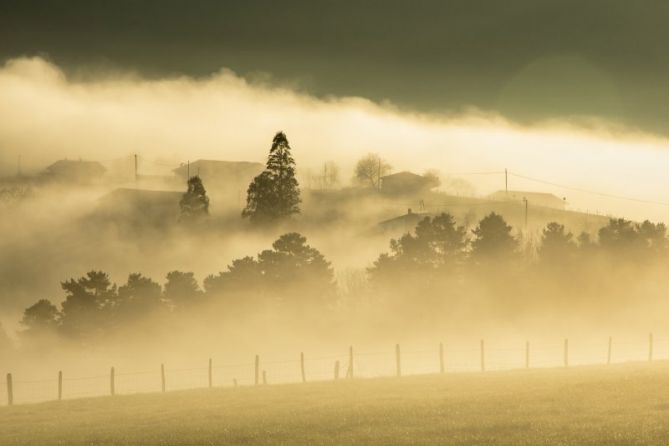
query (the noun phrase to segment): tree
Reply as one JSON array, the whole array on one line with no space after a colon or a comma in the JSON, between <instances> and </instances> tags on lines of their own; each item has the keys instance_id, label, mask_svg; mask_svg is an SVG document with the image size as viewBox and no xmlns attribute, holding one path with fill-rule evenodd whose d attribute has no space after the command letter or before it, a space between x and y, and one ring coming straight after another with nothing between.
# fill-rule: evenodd
<instances>
[{"instance_id":1,"label":"tree","mask_svg":"<svg viewBox=\"0 0 669 446\"><path fill-rule=\"evenodd\" d=\"M354 174L356 179L360 184L364 184L376 189L380 189L380 178L390 172L391 166L377 154L369 153L358 161L356 165Z\"/></svg>"},{"instance_id":2,"label":"tree","mask_svg":"<svg viewBox=\"0 0 669 446\"><path fill-rule=\"evenodd\" d=\"M266 288L275 292L290 302L302 301L306 303L314 303L331 296L334 290L334 280L333 271L330 264L320 252L306 243L306 238L298 233L288 233L279 237L272 245L272 250L262 251L258 256L258 265L260 272L263 276Z\"/></svg>"},{"instance_id":3,"label":"tree","mask_svg":"<svg viewBox=\"0 0 669 446\"><path fill-rule=\"evenodd\" d=\"M209 212L209 199L207 195L202 181L199 176L194 176L188 179L187 186L188 186L187 190L183 195L179 203L180 209L180 219L187 220L198 219L207 216Z\"/></svg>"},{"instance_id":4,"label":"tree","mask_svg":"<svg viewBox=\"0 0 669 446\"><path fill-rule=\"evenodd\" d=\"M551 222L543 229L541 245L538 251L540 261L547 264L556 265L570 263L576 250L576 245L574 242L572 233L566 231L564 226L556 222Z\"/></svg>"},{"instance_id":5,"label":"tree","mask_svg":"<svg viewBox=\"0 0 669 446\"><path fill-rule=\"evenodd\" d=\"M204 287L207 295L215 295L220 296L226 294L236 295L245 294L257 296L262 286L263 276L260 270L258 263L253 257L248 256L243 258L233 260L227 271L221 272L217 275L209 275L204 281Z\"/></svg>"},{"instance_id":6,"label":"tree","mask_svg":"<svg viewBox=\"0 0 669 446\"><path fill-rule=\"evenodd\" d=\"M139 273L130 273L126 284L119 287L118 292L118 303L115 314L118 322L122 323L126 321L136 319L150 315L160 308L162 301L162 292L161 287L158 283L147 277Z\"/></svg>"},{"instance_id":7,"label":"tree","mask_svg":"<svg viewBox=\"0 0 669 446\"><path fill-rule=\"evenodd\" d=\"M441 184L440 176L439 172L435 169L429 169L424 172L423 177L427 183L425 189L427 190L439 187Z\"/></svg>"},{"instance_id":8,"label":"tree","mask_svg":"<svg viewBox=\"0 0 669 446\"><path fill-rule=\"evenodd\" d=\"M308 245L305 237L297 233L289 233L283 235L273 243L271 250L265 250L258 254L257 259L247 257L233 261L227 271L206 278L204 283L207 294L232 296L244 300L257 301L258 296L269 296L278 302L293 304L307 305L326 302L328 298L334 296L334 275L330 264L318 250Z\"/></svg>"},{"instance_id":9,"label":"tree","mask_svg":"<svg viewBox=\"0 0 669 446\"><path fill-rule=\"evenodd\" d=\"M192 304L198 301L202 294L193 272L187 272L173 271L168 273L166 277L167 281L164 287L164 297L170 302L179 307L180 307Z\"/></svg>"},{"instance_id":10,"label":"tree","mask_svg":"<svg viewBox=\"0 0 669 446\"><path fill-rule=\"evenodd\" d=\"M394 279L399 274L410 272L430 273L435 271L444 272L446 268L455 269L463 255L467 242L465 228L457 225L453 216L447 213L433 217L426 217L417 224L414 234L408 233L397 239L392 239L390 243L391 254L382 254L369 271L374 279Z\"/></svg>"},{"instance_id":11,"label":"tree","mask_svg":"<svg viewBox=\"0 0 669 446\"><path fill-rule=\"evenodd\" d=\"M66 293L66 298L62 304L61 317L61 327L69 335L76 337L82 337L101 330L110 319L104 317L109 315L109 311L116 305L116 285L112 284L108 275L101 271L90 271L83 277L62 282L61 286Z\"/></svg>"},{"instance_id":12,"label":"tree","mask_svg":"<svg viewBox=\"0 0 669 446\"><path fill-rule=\"evenodd\" d=\"M667 247L666 228L662 223L654 224L647 220L640 224L621 218L619 219L611 219L608 225L600 229L598 233L599 243L600 248L618 255L623 255L632 256L637 260L640 258L650 259L651 255L657 255L666 252Z\"/></svg>"},{"instance_id":13,"label":"tree","mask_svg":"<svg viewBox=\"0 0 669 446\"><path fill-rule=\"evenodd\" d=\"M56 306L46 299L41 299L31 306L25 309L21 323L30 334L45 333L51 332L57 328L60 314Z\"/></svg>"},{"instance_id":14,"label":"tree","mask_svg":"<svg viewBox=\"0 0 669 446\"><path fill-rule=\"evenodd\" d=\"M518 242L511 233L512 227L508 225L501 215L492 212L481 220L476 228L472 231L475 237L472 243L472 257L477 260L499 260L514 253L518 247Z\"/></svg>"},{"instance_id":15,"label":"tree","mask_svg":"<svg viewBox=\"0 0 669 446\"><path fill-rule=\"evenodd\" d=\"M299 185L295 175L295 162L291 154L291 148L284 132L278 132L274 137L266 165L266 169L253 180L249 186L247 193L247 204L241 215L256 223L267 223L282 220L300 212L299 203L301 203Z\"/></svg>"}]
</instances>

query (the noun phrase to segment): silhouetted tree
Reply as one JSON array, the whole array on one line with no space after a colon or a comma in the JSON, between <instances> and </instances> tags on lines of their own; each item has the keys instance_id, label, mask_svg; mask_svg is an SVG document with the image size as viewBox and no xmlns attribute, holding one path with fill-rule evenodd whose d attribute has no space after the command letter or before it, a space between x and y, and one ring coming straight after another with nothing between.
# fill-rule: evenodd
<instances>
[{"instance_id":1,"label":"silhouetted tree","mask_svg":"<svg viewBox=\"0 0 669 446\"><path fill-rule=\"evenodd\" d=\"M188 187L187 191L184 193L180 201L180 219L185 220L189 220L201 218L207 216L209 212L209 199L207 195L202 181L199 176L194 176L189 178L187 183Z\"/></svg>"},{"instance_id":2,"label":"silhouetted tree","mask_svg":"<svg viewBox=\"0 0 669 446\"><path fill-rule=\"evenodd\" d=\"M280 285L290 285L294 282L304 285L312 284L324 290L332 287L333 277L333 272L330 264L318 250L308 245L305 237L297 233L288 233L281 236L272 244L273 250L262 251L258 256L258 262L262 273L270 286Z\"/></svg>"},{"instance_id":3,"label":"silhouetted tree","mask_svg":"<svg viewBox=\"0 0 669 446\"><path fill-rule=\"evenodd\" d=\"M66 298L62 304L61 317L62 328L66 334L81 337L101 331L108 321L106 317L110 314L106 311L114 306L116 299L116 286L112 284L107 274L101 271L90 271L83 277L76 280L72 279L61 283L61 286L66 293Z\"/></svg>"},{"instance_id":4,"label":"silhouetted tree","mask_svg":"<svg viewBox=\"0 0 669 446\"><path fill-rule=\"evenodd\" d=\"M265 250L258 254L257 259L247 257L233 261L227 271L207 277L204 282L207 294L257 301L262 295L279 302L302 305L327 304L329 298L334 296L334 275L330 264L318 250L308 245L305 237L297 233L289 233L283 235L273 243L271 250Z\"/></svg>"},{"instance_id":5,"label":"silhouetted tree","mask_svg":"<svg viewBox=\"0 0 669 446\"><path fill-rule=\"evenodd\" d=\"M166 277L167 281L164 287L164 297L170 302L178 307L182 307L196 303L200 300L202 293L197 282L194 277L194 273L188 272L173 271L168 273Z\"/></svg>"},{"instance_id":6,"label":"silhouetted tree","mask_svg":"<svg viewBox=\"0 0 669 446\"><path fill-rule=\"evenodd\" d=\"M391 166L377 154L369 153L358 161L355 168L354 177L360 184L364 184L376 189L380 189L380 179L391 170Z\"/></svg>"},{"instance_id":7,"label":"silhouetted tree","mask_svg":"<svg viewBox=\"0 0 669 446\"><path fill-rule=\"evenodd\" d=\"M132 273L129 276L126 284L118 287L118 303L115 314L119 322L137 319L152 314L161 307L162 301L162 290L160 285L151 279L139 273Z\"/></svg>"},{"instance_id":8,"label":"silhouetted tree","mask_svg":"<svg viewBox=\"0 0 669 446\"><path fill-rule=\"evenodd\" d=\"M576 245L573 240L573 236L571 232L565 231L565 226L555 222L550 222L543 230L541 244L538 251L539 258L542 263L554 265L558 264L571 262L576 251Z\"/></svg>"},{"instance_id":9,"label":"silhouetted tree","mask_svg":"<svg viewBox=\"0 0 669 446\"><path fill-rule=\"evenodd\" d=\"M204 286L206 294L220 296L226 294L238 297L242 295L254 295L258 297L259 291L262 287L264 278L257 261L252 257L248 256L243 258L233 260L227 271L221 272L217 275L209 275L204 281Z\"/></svg>"},{"instance_id":10,"label":"silhouetted tree","mask_svg":"<svg viewBox=\"0 0 669 446\"><path fill-rule=\"evenodd\" d=\"M492 212L481 220L476 228L472 231L475 237L472 243L472 256L475 260L480 261L494 260L498 261L513 255L518 247L518 242L511 233L512 227L508 225L501 215Z\"/></svg>"},{"instance_id":11,"label":"silhouetted tree","mask_svg":"<svg viewBox=\"0 0 669 446\"><path fill-rule=\"evenodd\" d=\"M291 154L291 149L286 136L283 132L278 132L274 137L266 165L266 169L252 181L247 192L247 204L241 215L257 223L267 223L284 219L300 212L299 205L301 200L299 186L295 174L295 162Z\"/></svg>"},{"instance_id":12,"label":"silhouetted tree","mask_svg":"<svg viewBox=\"0 0 669 446\"><path fill-rule=\"evenodd\" d=\"M26 329L25 333L32 334L41 334L52 333L58 326L60 313L57 307L48 300L46 299L41 299L31 306L25 309L21 323Z\"/></svg>"},{"instance_id":13,"label":"silhouetted tree","mask_svg":"<svg viewBox=\"0 0 669 446\"><path fill-rule=\"evenodd\" d=\"M611 219L608 225L600 229L598 233L599 244L600 248L609 253L618 256L625 256L625 258L638 260L643 259L648 260L652 257L666 252L667 248L666 227L663 223L655 224L647 220L640 224L621 218L619 219Z\"/></svg>"},{"instance_id":14,"label":"silhouetted tree","mask_svg":"<svg viewBox=\"0 0 669 446\"><path fill-rule=\"evenodd\" d=\"M668 246L667 239L667 227L662 223L655 224L647 220L646 220L638 226L638 230L641 237L645 242L647 247L655 254L662 254L666 252Z\"/></svg>"},{"instance_id":15,"label":"silhouetted tree","mask_svg":"<svg viewBox=\"0 0 669 446\"><path fill-rule=\"evenodd\" d=\"M608 225L600 229L598 233L599 245L604 249L613 251L636 250L644 246L642 238L639 233L637 225L626 219L621 218L619 219L610 219Z\"/></svg>"},{"instance_id":16,"label":"silhouetted tree","mask_svg":"<svg viewBox=\"0 0 669 446\"><path fill-rule=\"evenodd\" d=\"M390 243L391 253L381 255L369 271L373 279L385 279L397 280L397 275L409 272L418 272L429 273L433 271L443 271L447 268L454 269L462 259L467 242L465 229L461 226L457 226L454 218L449 214L443 213L434 217L426 217L418 223L415 229L415 234L408 233L397 239L392 239Z\"/></svg>"}]
</instances>

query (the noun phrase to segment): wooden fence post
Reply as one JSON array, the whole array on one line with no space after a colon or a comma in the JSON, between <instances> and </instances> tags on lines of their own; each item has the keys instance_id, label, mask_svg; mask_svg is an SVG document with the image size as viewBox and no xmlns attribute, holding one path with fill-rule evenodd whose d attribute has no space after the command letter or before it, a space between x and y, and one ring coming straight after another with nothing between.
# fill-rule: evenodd
<instances>
[{"instance_id":1,"label":"wooden fence post","mask_svg":"<svg viewBox=\"0 0 669 446\"><path fill-rule=\"evenodd\" d=\"M334 377L335 381L339 379L339 374L340 364L339 360L337 360L335 361L334 370Z\"/></svg>"},{"instance_id":2,"label":"wooden fence post","mask_svg":"<svg viewBox=\"0 0 669 446\"><path fill-rule=\"evenodd\" d=\"M353 360L354 362L353 355L353 348L351 345L349 348L349 364L348 375L350 379L353 379L354 375L354 367Z\"/></svg>"},{"instance_id":3,"label":"wooden fence post","mask_svg":"<svg viewBox=\"0 0 669 446\"><path fill-rule=\"evenodd\" d=\"M439 346L439 355L440 369L440 373L442 373L442 375L445 371L444 356L444 352L443 343L440 343Z\"/></svg>"},{"instance_id":4,"label":"wooden fence post","mask_svg":"<svg viewBox=\"0 0 669 446\"><path fill-rule=\"evenodd\" d=\"M300 365L302 382L305 383L306 383L305 365L305 361L304 354L302 351L300 354Z\"/></svg>"},{"instance_id":5,"label":"wooden fence post","mask_svg":"<svg viewBox=\"0 0 669 446\"><path fill-rule=\"evenodd\" d=\"M564 343L564 367L568 367L569 365L569 343L568 338L565 338Z\"/></svg>"},{"instance_id":6,"label":"wooden fence post","mask_svg":"<svg viewBox=\"0 0 669 446\"><path fill-rule=\"evenodd\" d=\"M611 363L612 355L612 338L613 337L609 336L608 341L607 364L608 365L612 364Z\"/></svg>"},{"instance_id":7,"label":"wooden fence post","mask_svg":"<svg viewBox=\"0 0 669 446\"><path fill-rule=\"evenodd\" d=\"M259 355L256 355L255 358L255 384L256 386L259 385L260 374L260 370L259 368L260 362Z\"/></svg>"},{"instance_id":8,"label":"wooden fence post","mask_svg":"<svg viewBox=\"0 0 669 446\"><path fill-rule=\"evenodd\" d=\"M653 332L649 333L649 344L648 357L648 361L651 362L653 361Z\"/></svg>"},{"instance_id":9,"label":"wooden fence post","mask_svg":"<svg viewBox=\"0 0 669 446\"><path fill-rule=\"evenodd\" d=\"M481 371L484 372L485 370L485 348L484 341L482 338L480 341L480 363Z\"/></svg>"},{"instance_id":10,"label":"wooden fence post","mask_svg":"<svg viewBox=\"0 0 669 446\"><path fill-rule=\"evenodd\" d=\"M211 388L212 388L213 385L212 360L213 359L209 358L208 365L208 387Z\"/></svg>"},{"instance_id":11,"label":"wooden fence post","mask_svg":"<svg viewBox=\"0 0 669 446\"><path fill-rule=\"evenodd\" d=\"M58 401L61 401L62 399L62 394L63 386L62 388L63 380L63 375L62 371L59 371L58 374Z\"/></svg>"},{"instance_id":12,"label":"wooden fence post","mask_svg":"<svg viewBox=\"0 0 669 446\"><path fill-rule=\"evenodd\" d=\"M262 379L263 385L266 385L267 383L266 371L264 369L262 372Z\"/></svg>"},{"instance_id":13,"label":"wooden fence post","mask_svg":"<svg viewBox=\"0 0 669 446\"><path fill-rule=\"evenodd\" d=\"M161 389L164 394L166 391L166 382L165 369L164 364L161 364Z\"/></svg>"},{"instance_id":14,"label":"wooden fence post","mask_svg":"<svg viewBox=\"0 0 669 446\"><path fill-rule=\"evenodd\" d=\"M526 341L525 352L525 368L528 369L529 369L530 365L530 342L528 341Z\"/></svg>"},{"instance_id":15,"label":"wooden fence post","mask_svg":"<svg viewBox=\"0 0 669 446\"><path fill-rule=\"evenodd\" d=\"M14 396L13 391L13 380L12 375L11 373L7 373L6 377L7 385L7 398L8 404L9 406L13 405Z\"/></svg>"},{"instance_id":16,"label":"wooden fence post","mask_svg":"<svg viewBox=\"0 0 669 446\"><path fill-rule=\"evenodd\" d=\"M401 377L401 360L400 345L396 344L395 352L396 354L396 373L397 377Z\"/></svg>"},{"instance_id":17,"label":"wooden fence post","mask_svg":"<svg viewBox=\"0 0 669 446\"><path fill-rule=\"evenodd\" d=\"M110 393L113 397L115 394L115 368L113 367L111 367L110 376Z\"/></svg>"}]
</instances>

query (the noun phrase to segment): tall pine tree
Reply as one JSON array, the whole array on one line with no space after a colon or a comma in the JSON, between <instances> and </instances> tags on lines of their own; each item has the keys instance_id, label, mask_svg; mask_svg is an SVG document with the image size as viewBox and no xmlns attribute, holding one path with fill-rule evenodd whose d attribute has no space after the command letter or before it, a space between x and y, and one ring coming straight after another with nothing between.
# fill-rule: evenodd
<instances>
[{"instance_id":1,"label":"tall pine tree","mask_svg":"<svg viewBox=\"0 0 669 446\"><path fill-rule=\"evenodd\" d=\"M188 179L188 189L183 195L179 203L181 212L180 219L183 220L188 220L197 219L208 215L209 203L209 199L207 195L202 181L199 176L194 176Z\"/></svg>"},{"instance_id":2,"label":"tall pine tree","mask_svg":"<svg viewBox=\"0 0 669 446\"><path fill-rule=\"evenodd\" d=\"M295 177L295 162L291 154L291 149L286 136L283 132L278 132L274 137L266 165L266 169L252 181L247 192L247 204L241 215L257 223L266 223L278 221L300 212L299 203L301 202L298 182Z\"/></svg>"}]
</instances>

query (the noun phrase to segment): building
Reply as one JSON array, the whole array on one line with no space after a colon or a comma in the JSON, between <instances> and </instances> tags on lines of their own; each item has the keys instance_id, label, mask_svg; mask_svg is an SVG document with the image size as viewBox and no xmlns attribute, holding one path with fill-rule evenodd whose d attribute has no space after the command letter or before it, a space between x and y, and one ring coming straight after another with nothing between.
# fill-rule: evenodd
<instances>
[{"instance_id":1,"label":"building","mask_svg":"<svg viewBox=\"0 0 669 446\"><path fill-rule=\"evenodd\" d=\"M43 179L60 182L85 184L97 181L106 173L106 169L100 163L95 161L73 160L64 159L57 161L45 168L41 175Z\"/></svg>"},{"instance_id":2,"label":"building","mask_svg":"<svg viewBox=\"0 0 669 446\"><path fill-rule=\"evenodd\" d=\"M508 191L500 190L488 196L489 199L496 201L523 201L527 200L530 205L535 206L540 206L557 209L564 210L566 206L566 199L549 193L510 190Z\"/></svg>"},{"instance_id":3,"label":"building","mask_svg":"<svg viewBox=\"0 0 669 446\"><path fill-rule=\"evenodd\" d=\"M381 177L380 180L380 190L384 193L394 195L416 194L428 191L439 186L439 179L433 176L423 176L406 171L401 172Z\"/></svg>"},{"instance_id":4,"label":"building","mask_svg":"<svg viewBox=\"0 0 669 446\"><path fill-rule=\"evenodd\" d=\"M407 213L381 222L377 225L381 232L386 233L398 234L410 232L414 230L419 222L425 218L431 216L431 214L425 213L414 213L412 209L408 209Z\"/></svg>"},{"instance_id":5,"label":"building","mask_svg":"<svg viewBox=\"0 0 669 446\"><path fill-rule=\"evenodd\" d=\"M183 164L172 171L185 185L189 175L193 176L197 175L202 179L204 184L207 189L219 189L224 188L232 192L242 191L246 191L253 178L262 172L265 167L263 164L255 162L237 161L204 160L200 160L187 164Z\"/></svg>"}]
</instances>

